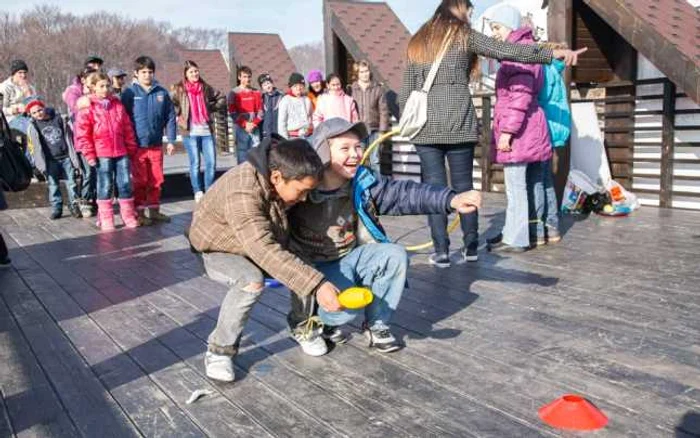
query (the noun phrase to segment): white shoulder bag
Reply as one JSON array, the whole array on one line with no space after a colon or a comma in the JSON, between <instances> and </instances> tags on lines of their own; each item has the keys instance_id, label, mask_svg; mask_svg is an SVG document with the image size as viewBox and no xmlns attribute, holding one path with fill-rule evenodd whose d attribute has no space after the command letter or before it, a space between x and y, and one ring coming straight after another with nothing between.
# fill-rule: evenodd
<instances>
[{"instance_id":1,"label":"white shoulder bag","mask_svg":"<svg viewBox=\"0 0 700 438\"><path fill-rule=\"evenodd\" d=\"M413 139L422 129L427 122L428 94L433 84L439 68L446 53L450 46L452 30L446 33L443 46L437 57L434 61L427 77L421 90L412 90L409 96L399 122L399 135L406 138Z\"/></svg>"}]
</instances>

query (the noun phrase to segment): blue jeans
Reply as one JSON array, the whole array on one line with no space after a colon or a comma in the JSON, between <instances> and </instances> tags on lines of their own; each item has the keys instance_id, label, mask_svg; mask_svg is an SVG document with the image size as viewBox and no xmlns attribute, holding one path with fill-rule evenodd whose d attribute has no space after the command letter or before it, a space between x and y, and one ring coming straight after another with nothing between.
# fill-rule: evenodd
<instances>
[{"instance_id":1,"label":"blue jeans","mask_svg":"<svg viewBox=\"0 0 700 438\"><path fill-rule=\"evenodd\" d=\"M80 159L82 178L82 184L80 190L80 198L89 202L94 202L96 198L97 175L96 166L90 166L83 154L78 154Z\"/></svg>"},{"instance_id":2,"label":"blue jeans","mask_svg":"<svg viewBox=\"0 0 700 438\"><path fill-rule=\"evenodd\" d=\"M48 192L49 200L54 211L60 211L63 207L63 201L60 189L60 178L65 177L66 181L69 204L73 204L79 196L72 163L69 157L57 159L47 156L46 167Z\"/></svg>"},{"instance_id":3,"label":"blue jeans","mask_svg":"<svg viewBox=\"0 0 700 438\"><path fill-rule=\"evenodd\" d=\"M545 238L545 227L559 231L558 203L553 182L553 177L551 159L541 162L529 163L527 170L527 186L529 205L530 237Z\"/></svg>"},{"instance_id":4,"label":"blue jeans","mask_svg":"<svg viewBox=\"0 0 700 438\"><path fill-rule=\"evenodd\" d=\"M449 164L452 189L459 193L473 189L473 179L474 143L465 143L454 145L416 145L421 164L422 182L443 187L447 186L447 176L445 162L446 157ZM429 215L428 221L431 231L431 235L436 253L448 253L450 243L447 231L448 218L446 214ZM463 242L465 247L471 247L475 248L478 244L478 212L460 215L460 223L463 234Z\"/></svg>"},{"instance_id":5,"label":"blue jeans","mask_svg":"<svg viewBox=\"0 0 700 438\"><path fill-rule=\"evenodd\" d=\"M130 173L130 161L128 156L111 158L98 158L97 171L97 200L108 200L113 198L113 185L115 182L120 200L132 198L132 189Z\"/></svg>"},{"instance_id":6,"label":"blue jeans","mask_svg":"<svg viewBox=\"0 0 700 438\"><path fill-rule=\"evenodd\" d=\"M380 144L370 153L369 160L369 167L374 173L379 174L381 165L381 153L382 145ZM366 140L365 147L368 147L382 134L378 131L373 131Z\"/></svg>"},{"instance_id":7,"label":"blue jeans","mask_svg":"<svg viewBox=\"0 0 700 438\"><path fill-rule=\"evenodd\" d=\"M183 141L188 154L190 167L190 179L193 193L195 193L207 190L213 183L215 178L216 164L216 153L214 141L212 134L207 136L190 136L184 137ZM202 176L200 172L200 152L204 160L204 190L202 188Z\"/></svg>"},{"instance_id":8,"label":"blue jeans","mask_svg":"<svg viewBox=\"0 0 700 438\"><path fill-rule=\"evenodd\" d=\"M361 245L339 260L332 262L319 263L314 266L324 274L325 278L332 283L342 291L353 286L362 286L370 288L374 295L374 301L364 309L353 310L347 309L337 312L328 312L319 306L318 313L324 324L337 326L348 323L361 314L365 314L365 320L370 328L380 329L386 328L400 301L405 286L407 271L409 263L407 253L403 246L394 244L381 243Z\"/></svg>"},{"instance_id":9,"label":"blue jeans","mask_svg":"<svg viewBox=\"0 0 700 438\"><path fill-rule=\"evenodd\" d=\"M526 177L528 165L526 162L521 164L503 164L504 176L507 201L505 224L502 232L503 236L502 242L510 246L521 247L527 247L530 245L529 230L529 214L527 190Z\"/></svg>"},{"instance_id":10,"label":"blue jeans","mask_svg":"<svg viewBox=\"0 0 700 438\"><path fill-rule=\"evenodd\" d=\"M259 132L258 128L249 133L244 129L237 125L236 126L236 143L237 163L240 164L246 161L247 157L248 151L254 147L257 147L260 141L259 138Z\"/></svg>"}]
</instances>

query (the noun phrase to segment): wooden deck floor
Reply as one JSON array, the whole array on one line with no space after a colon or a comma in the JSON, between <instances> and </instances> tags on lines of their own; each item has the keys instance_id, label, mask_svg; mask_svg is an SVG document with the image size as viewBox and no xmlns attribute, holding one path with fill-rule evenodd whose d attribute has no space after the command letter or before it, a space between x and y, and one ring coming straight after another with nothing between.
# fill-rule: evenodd
<instances>
[{"instance_id":1,"label":"wooden deck floor","mask_svg":"<svg viewBox=\"0 0 700 438\"><path fill-rule=\"evenodd\" d=\"M287 292L282 289L266 291L247 328L242 352L236 359L237 382L219 385L205 379L202 360L206 336L213 327L226 288L203 277L181 233L190 219L191 201L167 204L172 224L100 235L87 220L47 221L48 209L13 210L0 213L0 228L11 247L14 268L0 271L0 436L102 437L259 436L420 436L498 437L575 436L546 427L537 416L538 407L566 393L583 393L610 417L610 425L590 437L688 437L700 435L700 213L645 208L629 219L590 218L579 222L568 221L563 243L510 258L481 252L479 263L439 271L427 265L424 253L412 257L409 287L393 322L407 348L389 356L368 350L359 335L322 358L305 357L286 333ZM385 220L392 235L407 243L426 240L423 217ZM481 219L482 235L492 234L503 222L503 198L490 195ZM214 393L189 406L184 401L197 389L209 389Z\"/></svg>"}]
</instances>

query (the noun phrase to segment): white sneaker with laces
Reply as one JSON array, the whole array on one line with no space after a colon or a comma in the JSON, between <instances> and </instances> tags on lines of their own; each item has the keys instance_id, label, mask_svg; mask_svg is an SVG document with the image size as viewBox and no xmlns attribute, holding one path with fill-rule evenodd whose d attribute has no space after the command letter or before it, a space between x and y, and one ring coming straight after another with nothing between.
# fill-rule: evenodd
<instances>
[{"instance_id":1,"label":"white sneaker with laces","mask_svg":"<svg viewBox=\"0 0 700 438\"><path fill-rule=\"evenodd\" d=\"M230 356L220 355L207 351L205 355L205 367L207 376L212 379L225 382L233 382L235 377L232 358Z\"/></svg>"},{"instance_id":2,"label":"white sneaker with laces","mask_svg":"<svg viewBox=\"0 0 700 438\"><path fill-rule=\"evenodd\" d=\"M303 324L304 325L292 331L292 336L300 345L305 354L316 357L325 355L328 351L328 348L326 343L322 336L323 326L319 324L320 320L316 317L312 317L309 321Z\"/></svg>"}]
</instances>

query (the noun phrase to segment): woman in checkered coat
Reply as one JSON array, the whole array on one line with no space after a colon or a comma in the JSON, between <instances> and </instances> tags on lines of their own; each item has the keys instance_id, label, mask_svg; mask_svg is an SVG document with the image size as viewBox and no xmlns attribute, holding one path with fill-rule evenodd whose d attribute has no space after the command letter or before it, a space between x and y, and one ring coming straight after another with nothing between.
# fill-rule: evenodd
<instances>
[{"instance_id":1,"label":"woman in checkered coat","mask_svg":"<svg viewBox=\"0 0 700 438\"><path fill-rule=\"evenodd\" d=\"M469 88L470 76L478 71L477 55L526 63L550 63L553 58L564 58L567 64L575 63L577 55L583 51L553 50L533 45L520 45L497 41L471 29L469 18L474 10L470 0L443 0L430 20L426 22L410 40L407 51L408 61L399 98L399 106L403 109L411 92L421 89L433 62L443 46L450 31L449 48L438 70L436 78L428 95L428 121L413 140L420 158L423 182L445 186L447 182L445 159L449 162L451 187L459 193L473 188L472 174L473 170L474 148L478 140L478 123ZM439 267L450 267L450 261L446 214L428 216L435 252L429 262ZM478 232L478 218L476 213L461 216L461 225L464 245L457 258L456 264L477 260Z\"/></svg>"}]
</instances>

